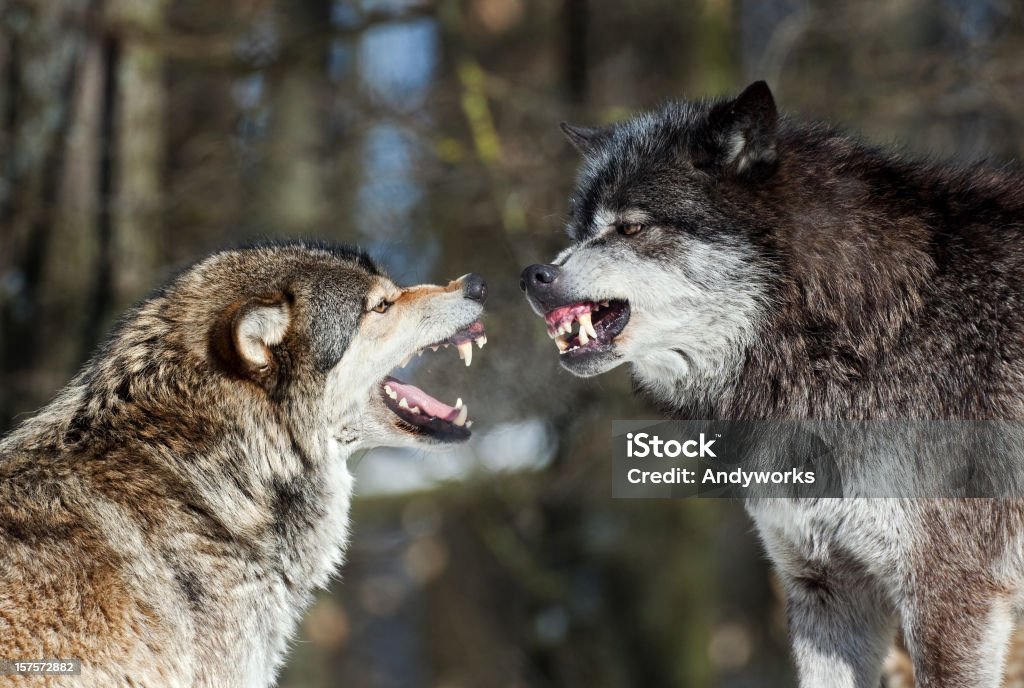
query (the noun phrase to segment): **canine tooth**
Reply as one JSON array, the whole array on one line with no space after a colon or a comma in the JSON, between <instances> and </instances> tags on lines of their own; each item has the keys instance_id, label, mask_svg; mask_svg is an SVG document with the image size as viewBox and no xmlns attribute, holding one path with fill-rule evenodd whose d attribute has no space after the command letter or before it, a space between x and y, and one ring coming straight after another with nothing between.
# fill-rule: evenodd
<instances>
[{"instance_id":1,"label":"canine tooth","mask_svg":"<svg viewBox=\"0 0 1024 688\"><path fill-rule=\"evenodd\" d=\"M467 367L471 365L473 349L472 346L472 342L467 341L457 345L460 357L464 360Z\"/></svg>"},{"instance_id":2,"label":"canine tooth","mask_svg":"<svg viewBox=\"0 0 1024 688\"><path fill-rule=\"evenodd\" d=\"M463 406L463 402L461 398L458 398L454 406L455 409L461 409Z\"/></svg>"},{"instance_id":3,"label":"canine tooth","mask_svg":"<svg viewBox=\"0 0 1024 688\"><path fill-rule=\"evenodd\" d=\"M597 335L592 323L592 318L591 313L587 312L588 313L581 314L579 318L581 334L584 330L591 338L597 339Z\"/></svg>"},{"instance_id":4,"label":"canine tooth","mask_svg":"<svg viewBox=\"0 0 1024 688\"><path fill-rule=\"evenodd\" d=\"M470 429L472 427L473 423L473 421L469 420L468 419L465 425L466 429Z\"/></svg>"},{"instance_id":5,"label":"canine tooth","mask_svg":"<svg viewBox=\"0 0 1024 688\"><path fill-rule=\"evenodd\" d=\"M478 348L482 349L487 343L487 339L486 335L479 337L476 341Z\"/></svg>"},{"instance_id":6,"label":"canine tooth","mask_svg":"<svg viewBox=\"0 0 1024 688\"><path fill-rule=\"evenodd\" d=\"M564 352L569 346L569 345L565 338L559 335L555 340L556 345L560 352Z\"/></svg>"},{"instance_id":7,"label":"canine tooth","mask_svg":"<svg viewBox=\"0 0 1024 688\"><path fill-rule=\"evenodd\" d=\"M581 346L585 346L589 341L588 332L586 327L581 326L580 331L579 329L578 339Z\"/></svg>"},{"instance_id":8,"label":"canine tooth","mask_svg":"<svg viewBox=\"0 0 1024 688\"><path fill-rule=\"evenodd\" d=\"M399 406L402 408L408 409L410 408L406 398L403 397L399 402Z\"/></svg>"},{"instance_id":9,"label":"canine tooth","mask_svg":"<svg viewBox=\"0 0 1024 688\"><path fill-rule=\"evenodd\" d=\"M432 351L434 352L438 351L439 347L440 346L435 345L433 346L431 346Z\"/></svg>"},{"instance_id":10,"label":"canine tooth","mask_svg":"<svg viewBox=\"0 0 1024 688\"><path fill-rule=\"evenodd\" d=\"M468 416L468 406L463 406L460 411L456 418L452 421L455 425L459 426L463 426L466 424Z\"/></svg>"}]
</instances>

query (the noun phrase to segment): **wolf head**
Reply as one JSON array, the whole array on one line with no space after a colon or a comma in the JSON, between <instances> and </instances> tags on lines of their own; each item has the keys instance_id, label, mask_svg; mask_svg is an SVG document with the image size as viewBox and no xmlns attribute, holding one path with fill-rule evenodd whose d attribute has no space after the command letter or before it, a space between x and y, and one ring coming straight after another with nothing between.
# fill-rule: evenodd
<instances>
[{"instance_id":1,"label":"wolf head","mask_svg":"<svg viewBox=\"0 0 1024 688\"><path fill-rule=\"evenodd\" d=\"M735 99L678 103L628 121L592 130L563 124L564 133L584 157L571 203L568 231L573 243L549 264L530 265L521 275L521 285L533 310L546 319L549 334L556 340L562 365L577 376L594 376L624 363L632 364L638 383L661 397L678 395L679 387L708 387L737 370L744 349L753 339L765 296L764 267L755 243L772 220L750 210L759 206L751 200L770 192L777 164L776 131L778 117L772 95L764 82L756 82Z\"/></svg>"},{"instance_id":2,"label":"wolf head","mask_svg":"<svg viewBox=\"0 0 1024 688\"><path fill-rule=\"evenodd\" d=\"M288 386L315 381L314 390L322 390L322 414L335 435L354 445L400 445L461 440L469 436L466 407L445 404L418 388L389 376L391 372L428 347L454 344L463 358L470 362L473 343L485 341L480 321L487 288L481 277L469 274L444 286L424 285L401 288L364 254L345 247L284 246L220 254L199 267L191 277L236 285L238 290L225 299L210 331L210 349L224 370L279 395L288 393Z\"/></svg>"},{"instance_id":3,"label":"wolf head","mask_svg":"<svg viewBox=\"0 0 1024 688\"><path fill-rule=\"evenodd\" d=\"M364 253L345 246L292 242L218 252L187 269L128 316L85 374L91 397L103 399L102 408L184 421L166 426L200 426L279 428L300 443L327 436L348 448L433 444L466 439L470 434L467 407L447 405L414 386L392 378L389 373L428 346L454 345L468 362L474 344L486 341L480 321L487 288L481 277L469 274L444 286L424 285L405 287L397 285ZM84 424L95 429L103 419L90 417ZM125 427L124 419L111 418L110 427Z\"/></svg>"}]
</instances>

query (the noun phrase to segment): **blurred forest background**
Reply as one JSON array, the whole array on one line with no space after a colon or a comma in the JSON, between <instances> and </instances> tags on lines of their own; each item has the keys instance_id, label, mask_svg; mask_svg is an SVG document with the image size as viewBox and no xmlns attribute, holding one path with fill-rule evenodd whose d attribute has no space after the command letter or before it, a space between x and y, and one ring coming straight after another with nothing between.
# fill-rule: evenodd
<instances>
[{"instance_id":1,"label":"blurred forest background","mask_svg":"<svg viewBox=\"0 0 1024 688\"><path fill-rule=\"evenodd\" d=\"M306 618L281 683L285 686L469 687L790 686L783 617L749 524L737 503L610 500L610 419L656 415L632 399L626 370L585 382L558 370L555 349L517 291L521 267L551 257L565 242L561 226L577 160L556 126L560 120L602 124L669 98L731 92L756 78L767 78L783 108L843 122L871 139L945 156L1009 160L1024 153L1024 37L1020 4L998 0L894 0L882 3L779 0L0 0L0 431L45 402L86 358L118 314L181 265L223 245L264 237L318 236L366 246L405 284L480 272L490 281L489 344L470 369L426 355L413 375L446 399L461 395L472 407L477 433L470 445L440 456L381 451L359 458L354 540L342 580L321 596Z\"/></svg>"}]
</instances>

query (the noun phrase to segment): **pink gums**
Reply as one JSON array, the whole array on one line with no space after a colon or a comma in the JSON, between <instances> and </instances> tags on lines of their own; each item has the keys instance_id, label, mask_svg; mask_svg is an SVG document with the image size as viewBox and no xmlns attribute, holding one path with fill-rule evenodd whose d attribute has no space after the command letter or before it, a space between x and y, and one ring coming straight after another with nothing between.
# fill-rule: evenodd
<instances>
[{"instance_id":1,"label":"pink gums","mask_svg":"<svg viewBox=\"0 0 1024 688\"><path fill-rule=\"evenodd\" d=\"M579 315L593 311L593 304L589 302L560 307L548 312L545 317L549 331L554 331L558 328L565 322L571 323L576 320Z\"/></svg>"},{"instance_id":2,"label":"pink gums","mask_svg":"<svg viewBox=\"0 0 1024 688\"><path fill-rule=\"evenodd\" d=\"M470 341L474 341L485 335L483 323L479 321L477 321L464 328L451 337L449 341L456 345Z\"/></svg>"}]
</instances>

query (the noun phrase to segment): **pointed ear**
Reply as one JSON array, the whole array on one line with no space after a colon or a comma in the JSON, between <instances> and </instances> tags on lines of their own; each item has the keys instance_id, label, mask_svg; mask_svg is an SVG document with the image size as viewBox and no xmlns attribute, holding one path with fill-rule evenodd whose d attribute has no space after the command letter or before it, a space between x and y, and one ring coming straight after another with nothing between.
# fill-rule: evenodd
<instances>
[{"instance_id":1,"label":"pointed ear","mask_svg":"<svg viewBox=\"0 0 1024 688\"><path fill-rule=\"evenodd\" d=\"M774 172L777 160L776 146L778 115L773 95L765 81L758 81L749 85L736 99L713 106L709 116L707 147L694 159L698 166L712 167L737 174L764 178Z\"/></svg>"},{"instance_id":2,"label":"pointed ear","mask_svg":"<svg viewBox=\"0 0 1024 688\"><path fill-rule=\"evenodd\" d=\"M571 125L563 121L559 125L564 134L577 151L583 154L592 153L607 141L611 134L610 127L593 128Z\"/></svg>"},{"instance_id":3,"label":"pointed ear","mask_svg":"<svg viewBox=\"0 0 1024 688\"><path fill-rule=\"evenodd\" d=\"M264 379L276 366L272 348L282 342L288 330L291 319L291 308L284 294L276 293L237 301L223 311L211 331L211 347L216 358L232 372L242 377L257 379Z\"/></svg>"}]
</instances>

